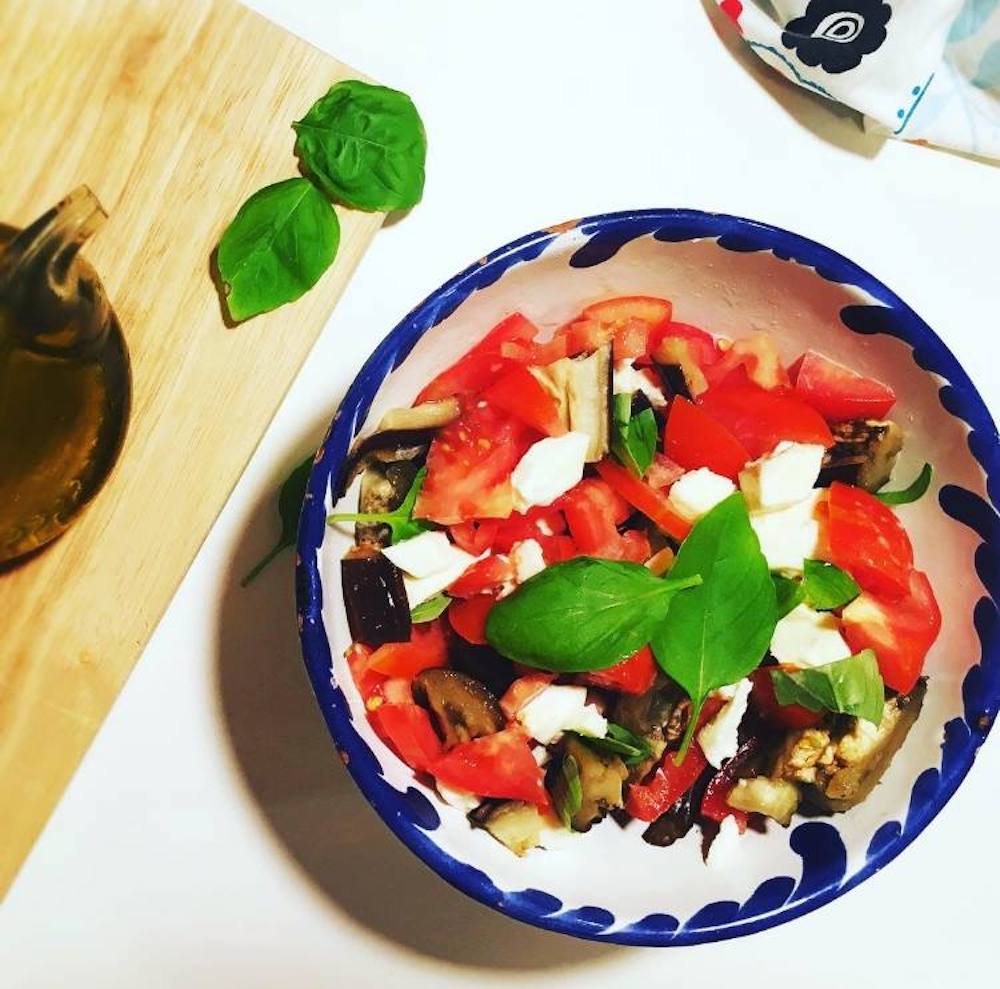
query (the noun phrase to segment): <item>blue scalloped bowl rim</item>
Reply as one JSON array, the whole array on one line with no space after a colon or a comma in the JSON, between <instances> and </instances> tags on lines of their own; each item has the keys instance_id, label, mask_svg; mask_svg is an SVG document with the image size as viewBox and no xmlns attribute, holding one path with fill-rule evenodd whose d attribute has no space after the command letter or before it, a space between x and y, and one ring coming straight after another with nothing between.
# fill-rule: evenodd
<instances>
[{"instance_id":1,"label":"blue scalloped bowl rim","mask_svg":"<svg viewBox=\"0 0 1000 989\"><path fill-rule=\"evenodd\" d=\"M815 241L759 221L687 209L665 208L602 214L531 233L497 249L441 286L407 314L376 348L351 385L316 456L300 520L296 574L297 607L304 660L317 700L337 749L363 794L394 833L435 872L469 896L507 915L545 929L593 940L633 945L674 946L727 939L771 928L819 907L852 888L891 862L935 817L967 774L1000 706L1000 627L995 600L1000 581L1000 521L994 508L1000 479L1000 443L992 417L965 371L933 330L891 290L857 264ZM564 910L560 899L541 890L503 891L482 871L447 854L430 837L440 820L431 802L414 787L401 794L384 779L378 760L355 729L345 695L333 679L330 647L323 623L319 551L325 535L325 496L383 380L403 361L422 334L449 316L474 292L493 284L515 265L534 260L565 231L577 228L585 237L568 262L580 269L603 263L634 238L650 235L665 242L712 238L724 249L740 252L769 251L779 259L813 268L824 280L860 288L878 304L846 306L840 315L846 327L860 334L889 333L911 346L915 363L943 378L939 397L945 410L970 426L968 445L984 472L989 501L965 488L945 484L938 495L947 515L976 532L981 540L974 565L986 591L975 607L974 620L982 648L980 662L971 667L963 682L963 715L946 723L940 768L926 769L914 783L905 820L885 822L871 839L863 866L848 876L846 848L835 826L822 820L802 822L790 833L790 846L802 859L802 877L778 876L765 880L743 904L732 901L710 903L685 920L658 913L616 929L614 915L597 905Z\"/></svg>"}]
</instances>

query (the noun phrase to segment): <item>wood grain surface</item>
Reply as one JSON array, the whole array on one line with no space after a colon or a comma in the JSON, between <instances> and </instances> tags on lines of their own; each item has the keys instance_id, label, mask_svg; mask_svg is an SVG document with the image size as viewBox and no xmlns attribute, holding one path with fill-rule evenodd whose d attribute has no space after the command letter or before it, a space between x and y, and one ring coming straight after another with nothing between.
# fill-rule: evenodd
<instances>
[{"instance_id":1,"label":"wood grain surface","mask_svg":"<svg viewBox=\"0 0 1000 989\"><path fill-rule=\"evenodd\" d=\"M134 379L133 415L123 454L106 489L69 532L37 557L0 577L0 896L8 887L134 664L383 217L341 210L342 240L337 263L299 302L231 329L224 325L209 268L211 250L241 201L258 186L296 175L291 124L334 82L357 73L229 0L0 0L3 82L0 88L0 221L22 226L82 182L93 188L111 217L84 252L101 274L130 346Z\"/></svg>"}]
</instances>

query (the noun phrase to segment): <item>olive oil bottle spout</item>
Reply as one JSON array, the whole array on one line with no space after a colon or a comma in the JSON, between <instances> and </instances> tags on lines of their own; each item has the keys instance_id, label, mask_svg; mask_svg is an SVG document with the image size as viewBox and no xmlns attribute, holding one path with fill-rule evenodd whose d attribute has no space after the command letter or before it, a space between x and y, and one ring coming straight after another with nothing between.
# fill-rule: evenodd
<instances>
[{"instance_id":1,"label":"olive oil bottle spout","mask_svg":"<svg viewBox=\"0 0 1000 989\"><path fill-rule=\"evenodd\" d=\"M0 306L7 308L27 336L20 344L33 350L54 355L81 356L100 346L108 330L110 307L100 283L84 275L75 261L81 246L103 225L107 215L94 193L82 185L20 232L0 255Z\"/></svg>"}]
</instances>

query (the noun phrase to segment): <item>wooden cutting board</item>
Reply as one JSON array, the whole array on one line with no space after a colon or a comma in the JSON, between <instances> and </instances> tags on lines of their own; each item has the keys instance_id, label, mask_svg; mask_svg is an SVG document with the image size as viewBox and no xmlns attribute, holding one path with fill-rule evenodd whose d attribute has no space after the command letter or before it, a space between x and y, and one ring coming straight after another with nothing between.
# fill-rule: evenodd
<instances>
[{"instance_id":1,"label":"wooden cutting board","mask_svg":"<svg viewBox=\"0 0 1000 989\"><path fill-rule=\"evenodd\" d=\"M3 77L0 101L0 220L21 227L82 182L91 185L111 217L84 252L101 274L130 346L134 379L133 415L125 448L112 479L89 510L66 535L29 563L0 576L0 897L10 883L95 734L383 218L378 214L341 211L342 237L338 260L318 285L297 303L233 328L225 327L209 270L210 252L241 201L259 186L297 174L290 125L335 81L358 74L230 0L0 0Z\"/></svg>"}]
</instances>

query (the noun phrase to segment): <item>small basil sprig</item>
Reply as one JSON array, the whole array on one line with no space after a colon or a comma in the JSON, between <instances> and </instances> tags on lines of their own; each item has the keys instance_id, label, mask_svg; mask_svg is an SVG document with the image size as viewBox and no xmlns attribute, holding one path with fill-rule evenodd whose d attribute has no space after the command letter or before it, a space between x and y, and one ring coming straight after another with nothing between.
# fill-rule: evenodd
<instances>
[{"instance_id":1,"label":"small basil sprig","mask_svg":"<svg viewBox=\"0 0 1000 989\"><path fill-rule=\"evenodd\" d=\"M689 694L693 707L677 758L680 762L686 754L704 701L713 690L739 681L758 666L771 641L777 619L775 587L741 494L733 493L698 521L682 544L670 573L673 579L701 577L701 585L673 598L666 621L660 623L652 639L653 651L661 668Z\"/></svg>"},{"instance_id":2,"label":"small basil sprig","mask_svg":"<svg viewBox=\"0 0 1000 989\"><path fill-rule=\"evenodd\" d=\"M885 691L874 651L867 649L851 657L818 667L791 671L776 669L771 671L776 700L782 705L797 704L813 711L825 710L859 717L877 726L881 722L884 710Z\"/></svg>"},{"instance_id":3,"label":"small basil sprig","mask_svg":"<svg viewBox=\"0 0 1000 989\"><path fill-rule=\"evenodd\" d=\"M245 202L223 234L218 246L217 265L224 287L225 304L232 320L238 322L296 300L312 287L334 260L340 241L340 225L334 209L318 189L305 178L294 178L262 188Z\"/></svg>"},{"instance_id":4,"label":"small basil sprig","mask_svg":"<svg viewBox=\"0 0 1000 989\"><path fill-rule=\"evenodd\" d=\"M626 765L631 766L640 763L652 755L652 751L646 740L618 724L608 722L607 735L603 737L594 736L577 733L583 742L593 749L621 756Z\"/></svg>"},{"instance_id":5,"label":"small basil sprig","mask_svg":"<svg viewBox=\"0 0 1000 989\"><path fill-rule=\"evenodd\" d=\"M933 475L933 469L929 463L925 463L917 478L906 488L901 490L881 492L876 493L876 497L884 503L891 506L908 504L916 501L924 495L929 488Z\"/></svg>"},{"instance_id":6,"label":"small basil sprig","mask_svg":"<svg viewBox=\"0 0 1000 989\"><path fill-rule=\"evenodd\" d=\"M804 591L801 581L778 574L772 574L772 581L775 586L777 615L778 620L784 617L804 601Z\"/></svg>"},{"instance_id":7,"label":"small basil sprig","mask_svg":"<svg viewBox=\"0 0 1000 989\"><path fill-rule=\"evenodd\" d=\"M417 624L429 622L440 616L449 606L452 599L443 592L422 602L412 609L410 615L412 623Z\"/></svg>"},{"instance_id":8,"label":"small basil sprig","mask_svg":"<svg viewBox=\"0 0 1000 989\"><path fill-rule=\"evenodd\" d=\"M392 544L398 543L432 529L430 525L412 516L414 506L426 476L426 468L421 468L416 474L406 495L397 508L389 512L381 513L335 513L327 516L327 525L343 522L377 523L388 525L391 531Z\"/></svg>"},{"instance_id":9,"label":"small basil sprig","mask_svg":"<svg viewBox=\"0 0 1000 989\"><path fill-rule=\"evenodd\" d=\"M281 522L281 533L276 544L241 580L241 586L245 587L256 578L263 569L284 549L294 546L296 541L299 516L305 496L308 480L314 460L313 454L296 466L281 486L278 497L278 511Z\"/></svg>"},{"instance_id":10,"label":"small basil sprig","mask_svg":"<svg viewBox=\"0 0 1000 989\"><path fill-rule=\"evenodd\" d=\"M845 606L856 598L860 593L860 588L851 576L833 564L808 558L804 563L804 572L801 586L806 603L812 608L819 611L833 610Z\"/></svg>"},{"instance_id":11,"label":"small basil sprig","mask_svg":"<svg viewBox=\"0 0 1000 989\"><path fill-rule=\"evenodd\" d=\"M582 807L583 794L578 765L573 755L566 754L562 759L557 776L552 785L551 794L555 808L564 825L568 829L572 827L572 820Z\"/></svg>"},{"instance_id":12,"label":"small basil sprig","mask_svg":"<svg viewBox=\"0 0 1000 989\"><path fill-rule=\"evenodd\" d=\"M310 175L330 198L357 209L388 211L413 207L422 197L426 151L426 138L422 122L410 98L397 90L349 79L334 86L312 106L303 118L292 125L297 135L295 152Z\"/></svg>"},{"instance_id":13,"label":"small basil sprig","mask_svg":"<svg viewBox=\"0 0 1000 989\"><path fill-rule=\"evenodd\" d=\"M632 416L632 396L628 394L618 394L614 396L611 447L613 453L624 466L637 477L642 478L654 458L657 441L657 428L655 416L650 408L644 409L636 415Z\"/></svg>"},{"instance_id":14,"label":"small basil sprig","mask_svg":"<svg viewBox=\"0 0 1000 989\"><path fill-rule=\"evenodd\" d=\"M524 665L559 673L576 673L604 669L628 657L649 642L658 625L662 623L673 596L702 582L697 574L678 579L657 577L640 564L585 557L579 557L549 566L491 608L486 625L486 639L501 654Z\"/></svg>"}]
</instances>

